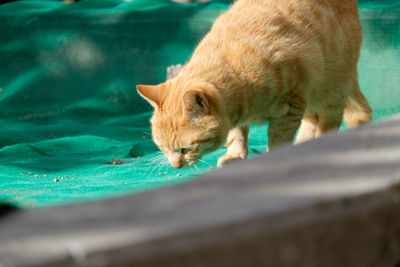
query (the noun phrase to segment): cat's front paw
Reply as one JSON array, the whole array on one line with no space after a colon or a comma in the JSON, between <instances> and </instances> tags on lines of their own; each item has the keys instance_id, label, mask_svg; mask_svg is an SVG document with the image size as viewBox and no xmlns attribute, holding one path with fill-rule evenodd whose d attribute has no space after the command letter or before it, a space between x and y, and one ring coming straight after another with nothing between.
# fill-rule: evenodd
<instances>
[{"instance_id":1,"label":"cat's front paw","mask_svg":"<svg viewBox=\"0 0 400 267\"><path fill-rule=\"evenodd\" d=\"M219 168L221 168L234 161L241 160L245 158L239 155L232 155L226 154L222 156L218 159L217 166Z\"/></svg>"}]
</instances>

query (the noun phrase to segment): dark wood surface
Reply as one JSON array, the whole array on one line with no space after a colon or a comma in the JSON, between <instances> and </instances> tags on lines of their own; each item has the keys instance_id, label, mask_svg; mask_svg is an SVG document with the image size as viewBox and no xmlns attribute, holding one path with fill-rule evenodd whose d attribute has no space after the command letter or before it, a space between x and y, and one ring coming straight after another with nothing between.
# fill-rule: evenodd
<instances>
[{"instance_id":1,"label":"dark wood surface","mask_svg":"<svg viewBox=\"0 0 400 267\"><path fill-rule=\"evenodd\" d=\"M400 262L400 154L400 116L391 119L340 133L333 133L311 142L295 146L287 146L254 159L238 163L185 183L129 196L81 204L29 210L16 210L0 216L0 267L23 266L232 266L308 266L356 267L366 266L393 267Z\"/></svg>"}]
</instances>

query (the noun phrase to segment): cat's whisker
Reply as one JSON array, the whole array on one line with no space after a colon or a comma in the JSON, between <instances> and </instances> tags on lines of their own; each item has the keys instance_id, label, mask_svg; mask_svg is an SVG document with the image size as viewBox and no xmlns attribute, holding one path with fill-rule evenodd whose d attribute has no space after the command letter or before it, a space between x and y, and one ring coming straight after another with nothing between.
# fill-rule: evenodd
<instances>
[{"instance_id":1,"label":"cat's whisker","mask_svg":"<svg viewBox=\"0 0 400 267\"><path fill-rule=\"evenodd\" d=\"M160 164L162 163L158 163L158 164L154 166L150 173L150 177L151 176L153 175L153 171L156 170L156 171L159 170Z\"/></svg>"},{"instance_id":2,"label":"cat's whisker","mask_svg":"<svg viewBox=\"0 0 400 267\"><path fill-rule=\"evenodd\" d=\"M164 154L160 154L162 155L159 155L149 160L151 161L148 162L153 163L158 162L159 161L165 157Z\"/></svg>"},{"instance_id":3,"label":"cat's whisker","mask_svg":"<svg viewBox=\"0 0 400 267\"><path fill-rule=\"evenodd\" d=\"M146 164L149 165L150 165L158 161L158 157L153 157L155 158L146 159Z\"/></svg>"},{"instance_id":4,"label":"cat's whisker","mask_svg":"<svg viewBox=\"0 0 400 267\"><path fill-rule=\"evenodd\" d=\"M200 159L199 162L206 164L209 164L205 161Z\"/></svg>"},{"instance_id":5,"label":"cat's whisker","mask_svg":"<svg viewBox=\"0 0 400 267\"><path fill-rule=\"evenodd\" d=\"M165 157L161 157L158 161L158 165L161 167L165 166L166 163L168 163L168 159Z\"/></svg>"},{"instance_id":6,"label":"cat's whisker","mask_svg":"<svg viewBox=\"0 0 400 267\"><path fill-rule=\"evenodd\" d=\"M150 168L153 166L152 170L151 168L150 177L153 174L154 170L160 166L167 158L165 156L161 151L157 157L156 155L155 157L150 159L147 164L148 167L147 168L144 175L146 176Z\"/></svg>"},{"instance_id":7,"label":"cat's whisker","mask_svg":"<svg viewBox=\"0 0 400 267\"><path fill-rule=\"evenodd\" d=\"M147 164L147 166L146 170L144 174L144 176L147 176L147 174L150 169L153 165L151 164Z\"/></svg>"},{"instance_id":8,"label":"cat's whisker","mask_svg":"<svg viewBox=\"0 0 400 267\"><path fill-rule=\"evenodd\" d=\"M157 163L161 160L163 159L161 158L154 158L153 160L149 161L148 165L149 164L153 164Z\"/></svg>"},{"instance_id":9,"label":"cat's whisker","mask_svg":"<svg viewBox=\"0 0 400 267\"><path fill-rule=\"evenodd\" d=\"M151 159L158 158L164 156L164 154L162 153L157 153L156 152L155 157L154 157Z\"/></svg>"},{"instance_id":10,"label":"cat's whisker","mask_svg":"<svg viewBox=\"0 0 400 267\"><path fill-rule=\"evenodd\" d=\"M157 162L155 161L150 161L145 164L148 166L150 166L154 164L155 163Z\"/></svg>"},{"instance_id":11,"label":"cat's whisker","mask_svg":"<svg viewBox=\"0 0 400 267\"><path fill-rule=\"evenodd\" d=\"M195 169L195 171L199 171L201 169L196 165L198 164L193 164L189 166L192 168L192 171L194 167Z\"/></svg>"},{"instance_id":12,"label":"cat's whisker","mask_svg":"<svg viewBox=\"0 0 400 267\"><path fill-rule=\"evenodd\" d=\"M167 165L169 163L167 158L163 159L161 159L160 162L162 165L163 166Z\"/></svg>"}]
</instances>

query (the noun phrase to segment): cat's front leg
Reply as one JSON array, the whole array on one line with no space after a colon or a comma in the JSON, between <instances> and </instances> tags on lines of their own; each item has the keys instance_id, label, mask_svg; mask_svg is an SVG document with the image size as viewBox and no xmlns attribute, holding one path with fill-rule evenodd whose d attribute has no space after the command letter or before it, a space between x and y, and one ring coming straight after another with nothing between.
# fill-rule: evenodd
<instances>
[{"instance_id":1,"label":"cat's front leg","mask_svg":"<svg viewBox=\"0 0 400 267\"><path fill-rule=\"evenodd\" d=\"M238 127L234 128L229 132L226 145L228 148L226 154L222 156L218 159L217 167L220 168L224 166L229 162L231 162L235 160L246 159L248 154L248 139L249 127Z\"/></svg>"},{"instance_id":2,"label":"cat's front leg","mask_svg":"<svg viewBox=\"0 0 400 267\"><path fill-rule=\"evenodd\" d=\"M305 103L303 99L299 96L293 96L288 103L289 105L289 109L287 113L283 116L275 118L271 118L269 121L268 132L268 146L267 151L271 150L270 149L283 144L292 143L295 137L297 129L299 128L305 109Z\"/></svg>"}]
</instances>

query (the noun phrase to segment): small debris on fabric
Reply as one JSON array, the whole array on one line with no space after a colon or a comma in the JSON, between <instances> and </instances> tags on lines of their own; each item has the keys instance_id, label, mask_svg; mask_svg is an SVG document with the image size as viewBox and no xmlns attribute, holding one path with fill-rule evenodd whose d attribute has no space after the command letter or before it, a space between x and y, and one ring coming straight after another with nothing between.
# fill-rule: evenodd
<instances>
[{"instance_id":1,"label":"small debris on fabric","mask_svg":"<svg viewBox=\"0 0 400 267\"><path fill-rule=\"evenodd\" d=\"M40 178L40 175L37 174L33 176L36 178Z\"/></svg>"},{"instance_id":2,"label":"small debris on fabric","mask_svg":"<svg viewBox=\"0 0 400 267\"><path fill-rule=\"evenodd\" d=\"M28 172L29 175L32 175L32 172Z\"/></svg>"},{"instance_id":3,"label":"small debris on fabric","mask_svg":"<svg viewBox=\"0 0 400 267\"><path fill-rule=\"evenodd\" d=\"M116 158L116 159L108 161L105 163L112 165L120 165L124 163L124 160L122 159Z\"/></svg>"},{"instance_id":4,"label":"small debris on fabric","mask_svg":"<svg viewBox=\"0 0 400 267\"><path fill-rule=\"evenodd\" d=\"M54 178L53 181L56 182L61 181L58 179Z\"/></svg>"},{"instance_id":5,"label":"small debris on fabric","mask_svg":"<svg viewBox=\"0 0 400 267\"><path fill-rule=\"evenodd\" d=\"M181 174L179 173L175 176L181 176Z\"/></svg>"}]
</instances>

